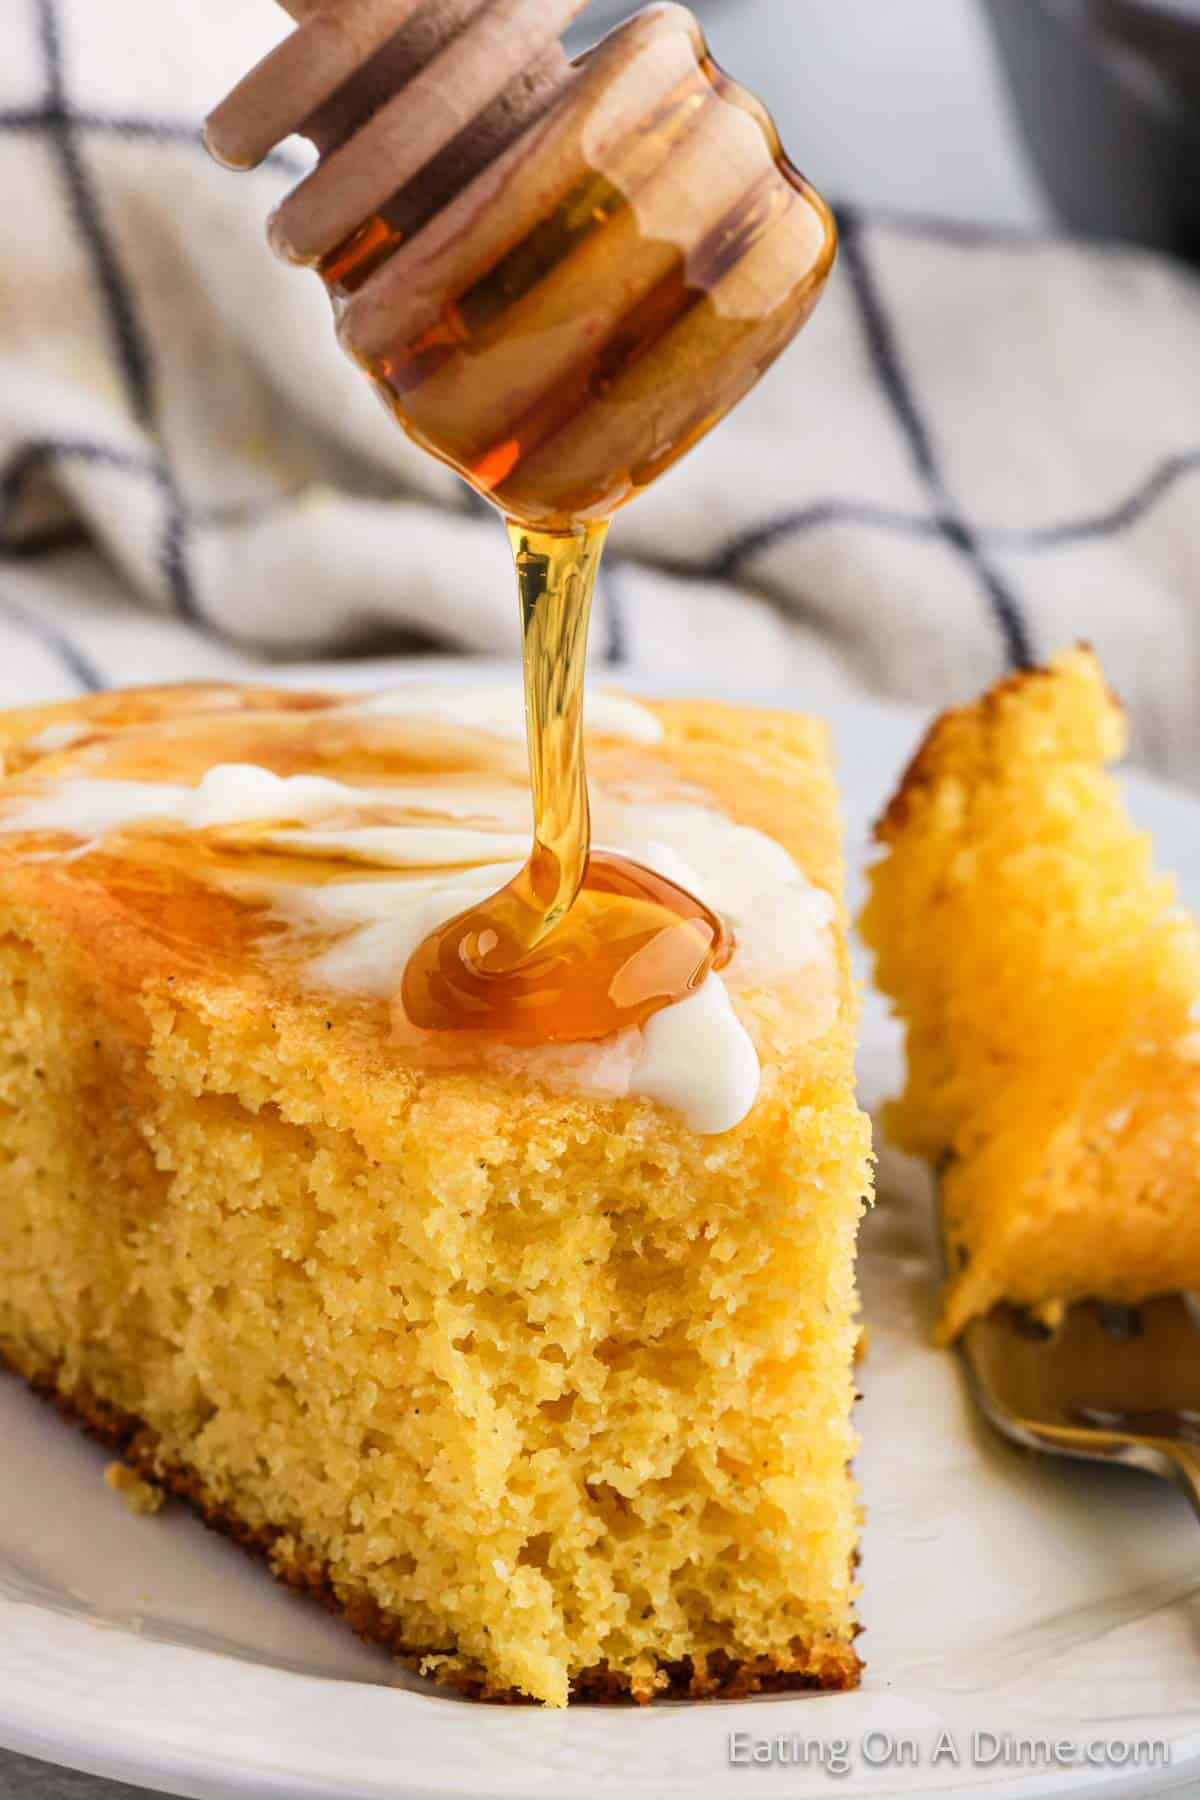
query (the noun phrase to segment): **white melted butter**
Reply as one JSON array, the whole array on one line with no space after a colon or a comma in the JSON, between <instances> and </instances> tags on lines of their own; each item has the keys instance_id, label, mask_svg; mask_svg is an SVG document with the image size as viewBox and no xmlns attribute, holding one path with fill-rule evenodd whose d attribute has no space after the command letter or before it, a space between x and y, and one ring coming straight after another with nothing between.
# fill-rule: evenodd
<instances>
[{"instance_id":1,"label":"white melted butter","mask_svg":"<svg viewBox=\"0 0 1200 1800\"><path fill-rule=\"evenodd\" d=\"M26 741L24 748L43 755L53 754L76 745L91 736L94 728L77 721L58 721L48 725Z\"/></svg>"},{"instance_id":2,"label":"white melted butter","mask_svg":"<svg viewBox=\"0 0 1200 1800\"><path fill-rule=\"evenodd\" d=\"M506 684L420 689L403 688L350 702L343 711L366 717L397 717L409 721L421 720L459 727L523 744L526 740L524 715L519 705L514 706L514 691ZM626 697L609 693L589 694L586 703L586 727L590 736L613 738L651 747L661 742L665 733L661 722L649 709Z\"/></svg>"},{"instance_id":3,"label":"white melted butter","mask_svg":"<svg viewBox=\"0 0 1200 1800\"><path fill-rule=\"evenodd\" d=\"M352 881L310 886L233 880L229 885L253 898L265 899L283 919L303 930L341 933L335 943L315 954L307 968L314 983L389 1000L398 992L408 961L423 940L449 919L488 899L520 871L527 846L522 846L522 858L505 864L475 866L423 879Z\"/></svg>"},{"instance_id":4,"label":"white melted butter","mask_svg":"<svg viewBox=\"0 0 1200 1800\"><path fill-rule=\"evenodd\" d=\"M218 832L227 841L301 859L321 856L388 872L374 877L329 881L269 880L226 869L211 878L268 908L315 944L302 968L313 985L393 1000L417 945L447 920L488 898L519 871L529 848L531 821L528 793L503 782L405 780L368 788L318 776L281 777L255 765L225 764L210 768L196 786L67 776L26 791L0 815L0 832L55 832L92 843L131 827ZM733 926L737 947L731 963L690 996L604 1044L497 1050L497 1065L606 1097L642 1096L674 1109L698 1135L722 1134L744 1120L758 1097L761 1075L756 1047L735 1009L727 983L746 984L831 963L835 907L775 841L702 804L607 792L592 786L596 846L623 853L686 887ZM338 710L436 720L519 741L523 736L520 708L511 689L465 688L374 697ZM655 717L632 701L602 695L589 704L589 726L596 733L652 744L663 735Z\"/></svg>"},{"instance_id":5,"label":"white melted butter","mask_svg":"<svg viewBox=\"0 0 1200 1800\"><path fill-rule=\"evenodd\" d=\"M282 848L296 855L335 857L390 868L447 868L476 865L481 854L522 859L529 849L529 836L429 826L380 826L332 830L294 830L264 833L260 841L274 849Z\"/></svg>"},{"instance_id":6,"label":"white melted butter","mask_svg":"<svg viewBox=\"0 0 1200 1800\"><path fill-rule=\"evenodd\" d=\"M738 1125L752 1110L761 1084L761 1069L755 1045L736 1014L723 980L711 974L695 994L653 1015L642 1029L640 1054L630 1076L630 1090L679 1111L689 1127L701 1135L718 1135Z\"/></svg>"},{"instance_id":7,"label":"white melted butter","mask_svg":"<svg viewBox=\"0 0 1200 1800\"><path fill-rule=\"evenodd\" d=\"M62 832L90 840L127 827L160 823L189 830L230 829L243 824L271 827L308 822L315 824L370 807L441 818L478 820L483 827L522 830L530 818L529 799L515 788L395 783L386 787L362 787L316 776L281 777L255 765L221 764L208 770L198 785L70 776L48 785L2 815L0 831ZM478 856L479 832L452 833L456 847L468 853L449 860L470 860ZM440 826L391 827L416 836L423 831L435 847ZM253 841L288 840L288 832L258 830ZM353 827L330 838L331 843L353 844ZM528 846L527 831L521 831L521 854ZM393 860L402 865L414 858L397 855Z\"/></svg>"},{"instance_id":8,"label":"white melted butter","mask_svg":"<svg viewBox=\"0 0 1200 1800\"><path fill-rule=\"evenodd\" d=\"M762 832L737 824L721 812L693 803L617 801L598 793L593 808L593 829L598 844L627 854L695 895L731 927L736 938L739 972L747 977L776 975L806 968L828 953L837 910L830 895L807 880L786 850Z\"/></svg>"}]
</instances>

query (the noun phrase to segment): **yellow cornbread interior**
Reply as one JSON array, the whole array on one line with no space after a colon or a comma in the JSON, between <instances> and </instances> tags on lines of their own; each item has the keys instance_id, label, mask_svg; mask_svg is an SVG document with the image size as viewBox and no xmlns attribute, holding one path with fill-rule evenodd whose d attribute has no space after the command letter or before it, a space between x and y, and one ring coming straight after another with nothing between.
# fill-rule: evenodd
<instances>
[{"instance_id":1,"label":"yellow cornbread interior","mask_svg":"<svg viewBox=\"0 0 1200 1800\"><path fill-rule=\"evenodd\" d=\"M935 725L878 830L884 853L873 871L862 931L875 953L878 984L892 998L907 1031L907 1085L885 1120L896 1143L938 1165L952 1265L941 1332L948 1338L1001 1299L1028 1305L1093 1296L1128 1302L1200 1284L1200 943L1195 924L1179 907L1174 881L1155 871L1150 841L1133 826L1107 766L1125 750L1125 722L1092 654L1081 648L1011 680Z\"/></svg>"},{"instance_id":2,"label":"yellow cornbread interior","mask_svg":"<svg viewBox=\"0 0 1200 1800\"><path fill-rule=\"evenodd\" d=\"M326 1584L349 1617L451 1681L562 1705L575 1690L653 1696L686 1659L695 1692L733 1664L755 1680L853 1684L855 1492L850 1473L855 1233L869 1179L868 1128L853 1098L853 1000L840 936L836 1016L784 1051L787 996L764 989L745 998L763 1050L764 1093L746 1123L720 1138L700 1138L651 1102L589 1099L502 1074L399 1067L376 1008L274 986L260 967L198 967L130 934L106 860L19 865L9 856L0 888L0 1351L22 1373L82 1403L114 1406L149 1426L138 1459L261 1542L286 1579ZM755 719L666 708L668 756L734 790L758 762L761 808L816 880L841 884L831 784L818 732ZM800 795L780 815L785 779Z\"/></svg>"}]
</instances>

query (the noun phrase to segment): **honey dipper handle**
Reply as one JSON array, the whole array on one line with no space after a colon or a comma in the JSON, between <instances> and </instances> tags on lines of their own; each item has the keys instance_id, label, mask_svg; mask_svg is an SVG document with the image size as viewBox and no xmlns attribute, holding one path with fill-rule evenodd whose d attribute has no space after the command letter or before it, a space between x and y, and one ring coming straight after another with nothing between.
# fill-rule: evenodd
<instances>
[{"instance_id":1,"label":"honey dipper handle","mask_svg":"<svg viewBox=\"0 0 1200 1800\"><path fill-rule=\"evenodd\" d=\"M210 114L204 138L215 158L233 168L255 167L293 132L311 139L321 161L283 202L272 221L271 238L278 252L293 261L317 263L377 216L404 235L411 235L539 118L569 81L570 67L559 39L590 0L279 0L296 25Z\"/></svg>"}]
</instances>

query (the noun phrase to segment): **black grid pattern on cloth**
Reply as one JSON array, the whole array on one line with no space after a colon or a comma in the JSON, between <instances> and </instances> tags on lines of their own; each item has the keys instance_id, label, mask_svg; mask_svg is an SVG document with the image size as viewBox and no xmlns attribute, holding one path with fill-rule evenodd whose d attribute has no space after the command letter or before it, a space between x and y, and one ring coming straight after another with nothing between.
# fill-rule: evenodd
<instances>
[{"instance_id":1,"label":"black grid pattern on cloth","mask_svg":"<svg viewBox=\"0 0 1200 1800\"><path fill-rule=\"evenodd\" d=\"M1049 551L1125 533L1200 468L1200 447L1165 457L1127 496L1104 511L1026 529L992 527L971 518L955 500L903 356L867 243L867 227L933 239L967 253L997 247L1038 249L1053 241L1040 233L842 207L839 211L844 269L856 303L873 371L929 499L929 510L918 513L861 502L850 496L807 498L794 508L751 524L696 561L639 554L638 561L678 577L730 583L752 580L755 562L780 544L836 525L942 544L968 568L994 626L1003 660L1013 668L1031 663L1037 650L1022 599L994 562L996 554ZM189 505L159 435L155 364L134 286L118 254L87 152L96 136L204 152L199 123L76 107L69 94L61 38L59 0L27 0L36 30L43 80L43 97L36 106L0 110L0 135L23 133L44 137L56 159L69 218L87 251L109 328L111 347L131 418L158 447L146 454L83 438L40 438L17 447L0 473L0 561L25 561L59 554L87 542L84 526L70 522L17 533L15 524L27 482L45 468L80 460L100 463L156 490L162 504L158 559L163 584L178 617L211 630L201 613L188 560L189 528L203 515ZM51 626L24 607L5 601L0 616L52 647L79 686L103 685L101 673L58 625ZM601 589L604 660L613 666L629 660L629 638L621 596L626 573L614 560ZM268 157L268 165L300 178L307 165L284 150Z\"/></svg>"}]
</instances>

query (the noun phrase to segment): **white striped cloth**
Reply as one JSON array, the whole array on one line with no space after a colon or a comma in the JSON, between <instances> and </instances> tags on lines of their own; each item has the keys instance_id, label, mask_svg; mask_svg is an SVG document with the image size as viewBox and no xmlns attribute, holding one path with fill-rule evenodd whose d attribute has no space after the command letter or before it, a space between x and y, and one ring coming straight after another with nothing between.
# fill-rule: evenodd
<instances>
[{"instance_id":1,"label":"white striped cloth","mask_svg":"<svg viewBox=\"0 0 1200 1800\"><path fill-rule=\"evenodd\" d=\"M336 348L318 282L273 262L263 242L266 213L306 163L303 145L240 179L211 166L199 143L200 118L287 24L266 0L7 0L0 78L0 192L0 705L99 685L262 670L281 661L428 650L511 654L518 628L504 534L491 512L404 440ZM1175 777L1200 782L1200 285L1192 274L1138 253L1077 248L1042 238L846 212L840 276L807 334L730 421L618 521L598 609L594 655L649 682L868 690L938 704L975 692L1009 665L1088 637L1131 707L1140 756Z\"/></svg>"}]
</instances>

